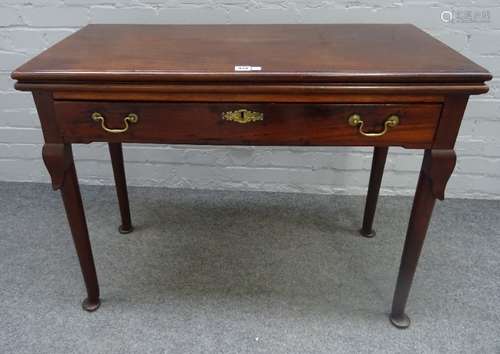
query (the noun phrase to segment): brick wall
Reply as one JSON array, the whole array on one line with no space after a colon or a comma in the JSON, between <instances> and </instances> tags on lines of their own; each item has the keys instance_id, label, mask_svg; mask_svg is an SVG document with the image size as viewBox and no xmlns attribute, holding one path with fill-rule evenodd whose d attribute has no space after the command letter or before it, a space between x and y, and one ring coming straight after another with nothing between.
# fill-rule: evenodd
<instances>
[{"instance_id":1,"label":"brick wall","mask_svg":"<svg viewBox=\"0 0 500 354\"><path fill-rule=\"evenodd\" d=\"M289 1L281 0L168 0L164 1L142 0L3 0L0 4L0 180L48 182L48 176L41 160L42 138L31 95L13 91L13 82L9 77L10 71L28 59L87 23L329 23L352 22L388 23L414 23L462 53L488 68L496 78L500 73L500 2L496 0L391 1L355 0L348 1L316 0ZM129 184L193 188L230 189L357 194L365 193L371 159L369 148L291 148L205 147L153 145L125 145L125 155ZM471 98L457 144L458 163L448 189L448 196L500 199L500 79L494 79L490 84L491 91L486 95ZM410 194L414 192L420 161L417 151L393 148L390 152L382 189L383 194ZM106 146L96 143L75 148L78 173L83 184L111 184L112 176ZM445 23L441 18L442 11L452 11L461 18L456 21Z\"/></svg>"}]
</instances>

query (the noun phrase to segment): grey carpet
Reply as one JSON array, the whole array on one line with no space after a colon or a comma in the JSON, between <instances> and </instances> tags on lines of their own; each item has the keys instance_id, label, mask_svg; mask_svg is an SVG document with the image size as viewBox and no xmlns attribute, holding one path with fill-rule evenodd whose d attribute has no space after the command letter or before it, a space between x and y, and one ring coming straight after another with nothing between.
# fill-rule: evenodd
<instances>
[{"instance_id":1,"label":"grey carpet","mask_svg":"<svg viewBox=\"0 0 500 354\"><path fill-rule=\"evenodd\" d=\"M500 201L448 200L437 205L407 309L413 323L409 330L396 330L387 320L411 202L411 198L381 197L375 224L378 234L375 239L363 239L356 232L361 222L364 199L359 197L293 194L179 190L152 188L130 188L131 208L136 231L126 236L117 233L118 209L113 187L82 187L82 191L102 294L102 306L96 313L86 313L79 307L84 295L83 283L59 194L51 191L49 185L36 184L0 183L0 353L392 353L500 353Z\"/></svg>"}]
</instances>

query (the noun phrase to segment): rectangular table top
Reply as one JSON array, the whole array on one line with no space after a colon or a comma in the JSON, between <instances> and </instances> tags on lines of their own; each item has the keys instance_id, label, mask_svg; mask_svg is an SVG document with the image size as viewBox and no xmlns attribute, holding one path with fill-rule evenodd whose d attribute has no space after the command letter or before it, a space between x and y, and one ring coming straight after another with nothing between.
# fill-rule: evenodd
<instances>
[{"instance_id":1,"label":"rectangular table top","mask_svg":"<svg viewBox=\"0 0 500 354\"><path fill-rule=\"evenodd\" d=\"M491 79L491 75L483 68L414 26L405 24L336 24L314 25L95 25L87 26L55 45L16 70L11 76L21 82L70 82L93 81L118 82L261 82L265 83L288 82L343 83L348 82L379 83L461 83L481 82ZM243 66L243 70L253 67L253 71L237 71L236 66Z\"/></svg>"}]
</instances>

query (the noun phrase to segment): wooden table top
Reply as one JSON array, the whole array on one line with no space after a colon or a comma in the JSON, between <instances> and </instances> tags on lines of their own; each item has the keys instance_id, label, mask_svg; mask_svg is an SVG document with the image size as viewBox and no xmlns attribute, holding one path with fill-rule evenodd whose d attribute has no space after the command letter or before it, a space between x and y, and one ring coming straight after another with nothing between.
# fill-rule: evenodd
<instances>
[{"instance_id":1,"label":"wooden table top","mask_svg":"<svg viewBox=\"0 0 500 354\"><path fill-rule=\"evenodd\" d=\"M482 82L492 78L486 70L440 42L413 25L396 24L326 24L322 25L89 25L55 45L16 70L11 76L22 82L58 81L153 82L216 82L220 81L273 82L306 82L325 83L348 82L385 83L395 82L426 83L447 82L451 83ZM261 67L261 71L235 72L235 66L250 66Z\"/></svg>"}]
</instances>

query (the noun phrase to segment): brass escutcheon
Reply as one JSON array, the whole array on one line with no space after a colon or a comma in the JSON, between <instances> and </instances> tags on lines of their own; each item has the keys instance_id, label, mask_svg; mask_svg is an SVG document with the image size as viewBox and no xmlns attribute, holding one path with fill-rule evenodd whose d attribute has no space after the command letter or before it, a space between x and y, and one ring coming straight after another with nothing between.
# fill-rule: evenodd
<instances>
[{"instance_id":1,"label":"brass escutcheon","mask_svg":"<svg viewBox=\"0 0 500 354\"><path fill-rule=\"evenodd\" d=\"M231 121L243 124L259 121L263 121L264 117L264 114L260 112L256 112L245 109L239 109L239 110L223 112L222 117L223 120Z\"/></svg>"}]
</instances>

